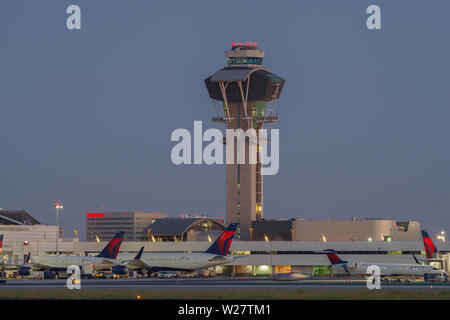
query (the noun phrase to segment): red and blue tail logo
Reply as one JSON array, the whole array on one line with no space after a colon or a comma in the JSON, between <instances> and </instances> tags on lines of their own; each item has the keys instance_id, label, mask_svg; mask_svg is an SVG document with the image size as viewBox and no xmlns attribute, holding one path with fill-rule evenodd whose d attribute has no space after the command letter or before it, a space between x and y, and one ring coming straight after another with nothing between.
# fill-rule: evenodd
<instances>
[{"instance_id":1,"label":"red and blue tail logo","mask_svg":"<svg viewBox=\"0 0 450 320\"><path fill-rule=\"evenodd\" d=\"M1 234L0 237L0 248L2 248L3 242L3 234Z\"/></svg>"},{"instance_id":2,"label":"red and blue tail logo","mask_svg":"<svg viewBox=\"0 0 450 320\"><path fill-rule=\"evenodd\" d=\"M111 239L107 245L97 257L101 257L111 259L116 259L120 248L120 246L123 240L125 232L121 231L116 233L114 237Z\"/></svg>"},{"instance_id":3,"label":"red and blue tail logo","mask_svg":"<svg viewBox=\"0 0 450 320\"><path fill-rule=\"evenodd\" d=\"M233 238L237 227L237 223L231 223L218 238L204 253L208 253L218 255L227 256Z\"/></svg>"},{"instance_id":4,"label":"red and blue tail logo","mask_svg":"<svg viewBox=\"0 0 450 320\"><path fill-rule=\"evenodd\" d=\"M333 265L340 264L348 262L346 261L341 260L339 256L338 256L336 251L332 249L326 249L328 250L324 250L323 253L327 254L328 259L329 259L331 264Z\"/></svg>"},{"instance_id":5,"label":"red and blue tail logo","mask_svg":"<svg viewBox=\"0 0 450 320\"><path fill-rule=\"evenodd\" d=\"M422 230L422 234L426 256L429 259L433 258L433 255L437 253L438 251L432 240L429 236L427 232L424 230Z\"/></svg>"}]
</instances>

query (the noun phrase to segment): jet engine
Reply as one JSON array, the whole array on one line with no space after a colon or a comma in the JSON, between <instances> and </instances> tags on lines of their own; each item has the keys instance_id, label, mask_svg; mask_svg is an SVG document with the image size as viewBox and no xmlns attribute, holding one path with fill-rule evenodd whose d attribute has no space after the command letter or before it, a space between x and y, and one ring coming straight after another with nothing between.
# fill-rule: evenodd
<instances>
[{"instance_id":1,"label":"jet engine","mask_svg":"<svg viewBox=\"0 0 450 320\"><path fill-rule=\"evenodd\" d=\"M347 262L346 264L346 268L349 269L355 269L356 267L356 263L354 262Z\"/></svg>"},{"instance_id":2,"label":"jet engine","mask_svg":"<svg viewBox=\"0 0 450 320\"><path fill-rule=\"evenodd\" d=\"M113 266L111 269L112 273L118 275L124 275L128 272L128 268L126 266L120 265L118 266Z\"/></svg>"},{"instance_id":3,"label":"jet engine","mask_svg":"<svg viewBox=\"0 0 450 320\"><path fill-rule=\"evenodd\" d=\"M18 274L21 276L29 276L31 273L31 267L24 266L20 266L18 269Z\"/></svg>"}]
</instances>

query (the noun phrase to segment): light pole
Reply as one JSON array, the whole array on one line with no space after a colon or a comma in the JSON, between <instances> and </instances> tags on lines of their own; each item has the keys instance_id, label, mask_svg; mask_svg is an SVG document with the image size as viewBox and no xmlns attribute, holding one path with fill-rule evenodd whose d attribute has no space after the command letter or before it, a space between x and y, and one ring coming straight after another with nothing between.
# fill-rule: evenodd
<instances>
[{"instance_id":1,"label":"light pole","mask_svg":"<svg viewBox=\"0 0 450 320\"><path fill-rule=\"evenodd\" d=\"M264 234L264 238L265 242L269 245L270 251L270 274L272 277L273 273L273 260L272 251L273 253L272 245L272 241L270 241L268 236L266 235L268 234Z\"/></svg>"},{"instance_id":2,"label":"light pole","mask_svg":"<svg viewBox=\"0 0 450 320\"><path fill-rule=\"evenodd\" d=\"M63 209L63 205L60 203L56 202L54 206L54 207L56 210L56 221L57 227L56 244L56 252L58 256L59 254L59 250L58 246L59 238L59 209Z\"/></svg>"}]
</instances>

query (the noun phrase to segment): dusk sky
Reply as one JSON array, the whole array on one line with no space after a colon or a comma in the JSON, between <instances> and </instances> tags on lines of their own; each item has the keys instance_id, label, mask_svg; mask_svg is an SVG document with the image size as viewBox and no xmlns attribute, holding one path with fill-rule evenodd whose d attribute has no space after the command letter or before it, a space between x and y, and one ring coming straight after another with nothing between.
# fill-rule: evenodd
<instances>
[{"instance_id":1,"label":"dusk sky","mask_svg":"<svg viewBox=\"0 0 450 320\"><path fill-rule=\"evenodd\" d=\"M421 1L406 0L388 1L371 0L231 1L143 1L59 1L3 0L0 6L0 208L27 211L43 224L56 224L54 201L61 201L65 206L59 217L67 237L77 228L81 239L85 239L86 212L138 210L166 212L170 216L193 213L217 217L225 215L225 167L218 165L174 165L169 157L174 143L169 139L173 130L183 127L193 132L193 121L202 120L204 129L224 126L211 121L215 108L202 81L226 64L224 53L233 40L256 41L266 52L263 65L287 81L276 107L280 120L269 127L280 129L280 172L264 178L264 218L347 219L352 217L418 220L432 233L450 229L450 106L450 4L449 0ZM366 9L371 3L381 6L382 30L368 30ZM66 8L73 3L81 7L81 30L68 30Z\"/></svg>"}]
</instances>

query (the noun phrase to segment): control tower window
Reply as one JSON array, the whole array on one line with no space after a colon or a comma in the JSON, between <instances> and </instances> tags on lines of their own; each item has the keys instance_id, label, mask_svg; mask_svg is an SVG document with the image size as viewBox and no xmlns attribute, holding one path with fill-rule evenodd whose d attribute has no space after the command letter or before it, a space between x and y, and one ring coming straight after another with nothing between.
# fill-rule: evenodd
<instances>
[{"instance_id":1,"label":"control tower window","mask_svg":"<svg viewBox=\"0 0 450 320\"><path fill-rule=\"evenodd\" d=\"M237 58L231 57L233 58L227 58L227 60L229 65L244 64L256 64L261 65L262 63L263 58L244 57Z\"/></svg>"}]
</instances>

